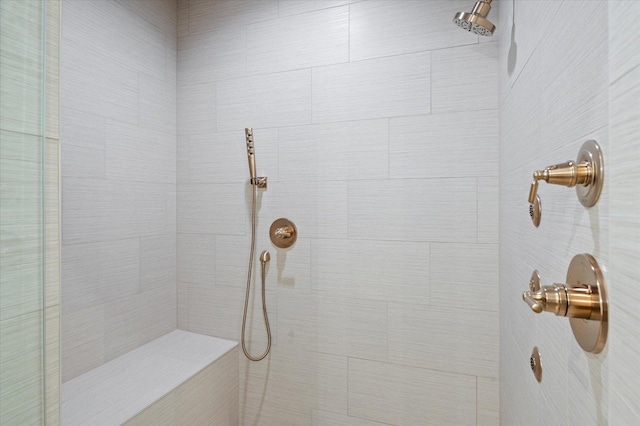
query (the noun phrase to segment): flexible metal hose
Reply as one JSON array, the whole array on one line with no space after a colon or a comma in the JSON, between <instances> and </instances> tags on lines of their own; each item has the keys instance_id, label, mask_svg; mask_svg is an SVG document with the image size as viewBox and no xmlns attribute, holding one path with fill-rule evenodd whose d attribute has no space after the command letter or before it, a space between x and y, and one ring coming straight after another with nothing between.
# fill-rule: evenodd
<instances>
[{"instance_id":1,"label":"flexible metal hose","mask_svg":"<svg viewBox=\"0 0 640 426\"><path fill-rule=\"evenodd\" d=\"M256 222L256 211L257 185L252 182L252 223L251 244L247 280L245 299L241 335L241 345L245 356L252 361L259 361L265 358L270 352L272 337L267 313L266 300L265 296L266 262L261 261L262 304L265 325L268 340L265 352L260 356L255 358L251 356L246 347L245 340L245 331L251 282L254 256L255 246Z\"/></svg>"}]
</instances>

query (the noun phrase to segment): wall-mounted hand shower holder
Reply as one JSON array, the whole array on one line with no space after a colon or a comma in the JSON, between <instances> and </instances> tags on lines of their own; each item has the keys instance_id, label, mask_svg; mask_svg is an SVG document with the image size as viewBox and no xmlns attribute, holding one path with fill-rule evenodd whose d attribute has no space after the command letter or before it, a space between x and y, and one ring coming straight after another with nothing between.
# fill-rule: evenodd
<instances>
[{"instance_id":1,"label":"wall-mounted hand shower holder","mask_svg":"<svg viewBox=\"0 0 640 426\"><path fill-rule=\"evenodd\" d=\"M546 286L541 286L538 272L534 270L529 285L530 291L524 292L522 298L535 313L550 312L558 316L569 317L572 329L577 341L584 350L589 352L598 353L602 350L606 342L608 319L608 306L605 281L598 264L590 254L581 254L574 257L569 266L566 279L566 284L554 284Z\"/></svg>"},{"instance_id":2,"label":"wall-mounted hand shower holder","mask_svg":"<svg viewBox=\"0 0 640 426\"><path fill-rule=\"evenodd\" d=\"M586 207L593 207L597 202L602 190L604 179L604 162L601 148L595 140L589 140L582 145L575 162L571 160L563 163L550 166L543 170L534 171L528 199L531 206L538 205L537 209L539 210L540 201L537 195L538 184L541 179L547 183L572 187L576 186L576 190L579 201ZM530 213L535 225L539 225L540 214L537 218L537 224L534 215L535 209L530 208Z\"/></svg>"}]
</instances>

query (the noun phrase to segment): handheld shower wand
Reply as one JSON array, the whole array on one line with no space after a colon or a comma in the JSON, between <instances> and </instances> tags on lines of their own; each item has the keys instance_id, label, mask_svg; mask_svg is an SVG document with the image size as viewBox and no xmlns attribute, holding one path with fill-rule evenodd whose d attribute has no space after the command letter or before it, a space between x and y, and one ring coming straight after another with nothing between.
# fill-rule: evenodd
<instances>
[{"instance_id":1,"label":"handheld shower wand","mask_svg":"<svg viewBox=\"0 0 640 426\"><path fill-rule=\"evenodd\" d=\"M248 306L252 276L252 272L255 248L257 214L256 209L257 188L266 188L267 184L267 177L257 177L256 170L253 135L253 128L245 128L245 134L247 149L247 153L252 189L252 208L251 223L252 225L251 242L244 307L241 335L241 343L242 349L246 357L252 361L259 361L265 358L270 352L272 336L268 319L265 296L266 266L270 259L270 255L268 251L263 251L260 257L261 266L262 298L262 305L264 321L267 334L267 346L265 352L261 355L257 357L252 357L246 347L245 338L245 334Z\"/></svg>"},{"instance_id":2,"label":"handheld shower wand","mask_svg":"<svg viewBox=\"0 0 640 426\"><path fill-rule=\"evenodd\" d=\"M247 155L250 174L251 184L254 184L256 179L256 167L254 149L253 132L253 128L245 128L245 134L247 150Z\"/></svg>"}]
</instances>

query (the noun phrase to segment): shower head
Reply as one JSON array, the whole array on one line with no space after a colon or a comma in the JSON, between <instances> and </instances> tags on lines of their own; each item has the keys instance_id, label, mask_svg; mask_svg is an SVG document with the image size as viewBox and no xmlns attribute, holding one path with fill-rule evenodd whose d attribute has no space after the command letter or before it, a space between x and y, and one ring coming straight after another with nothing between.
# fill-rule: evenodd
<instances>
[{"instance_id":1,"label":"shower head","mask_svg":"<svg viewBox=\"0 0 640 426\"><path fill-rule=\"evenodd\" d=\"M254 150L253 132L252 128L245 128L245 134L247 150L247 154L250 174L251 184L254 184L256 181L256 168Z\"/></svg>"},{"instance_id":2,"label":"shower head","mask_svg":"<svg viewBox=\"0 0 640 426\"><path fill-rule=\"evenodd\" d=\"M457 13L453 18L453 22L464 30L483 36L492 36L496 26L486 18L491 9L490 4L492 0L485 0L483 1L478 1L475 5L471 13L461 12Z\"/></svg>"}]
</instances>

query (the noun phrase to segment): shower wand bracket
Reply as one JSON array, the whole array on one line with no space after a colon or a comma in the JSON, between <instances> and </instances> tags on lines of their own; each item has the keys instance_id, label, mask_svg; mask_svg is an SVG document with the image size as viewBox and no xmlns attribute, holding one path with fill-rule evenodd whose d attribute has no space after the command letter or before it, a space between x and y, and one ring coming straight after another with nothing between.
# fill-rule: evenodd
<instances>
[{"instance_id":1,"label":"shower wand bracket","mask_svg":"<svg viewBox=\"0 0 640 426\"><path fill-rule=\"evenodd\" d=\"M256 185L258 188L265 189L267 188L267 177L256 177L255 179L251 179L250 183L253 185Z\"/></svg>"}]
</instances>

